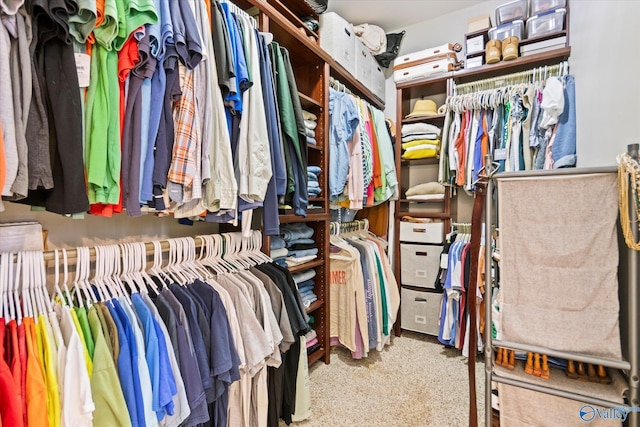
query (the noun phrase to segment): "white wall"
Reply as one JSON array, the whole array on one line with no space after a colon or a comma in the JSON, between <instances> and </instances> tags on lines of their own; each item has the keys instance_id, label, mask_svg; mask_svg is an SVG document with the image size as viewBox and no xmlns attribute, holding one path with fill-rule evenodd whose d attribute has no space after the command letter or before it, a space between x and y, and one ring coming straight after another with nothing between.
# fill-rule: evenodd
<instances>
[{"instance_id":1,"label":"white wall","mask_svg":"<svg viewBox=\"0 0 640 427\"><path fill-rule=\"evenodd\" d=\"M640 136L632 124L640 120L640 79L637 74L640 64L640 26L637 21L640 16L640 1L628 0L570 0L570 44L573 50L569 61L571 72L576 80L577 126L577 154L579 167L611 166L616 164L615 156L626 150L627 144L640 142ZM402 42L400 54L411 52L451 42L464 42L468 19L486 13L494 15L495 7L507 1L485 1L474 6L403 28L388 31L395 32L403 29L407 32ZM392 78L388 78L385 116L395 119L396 110L395 99L395 86Z\"/></svg>"}]
</instances>

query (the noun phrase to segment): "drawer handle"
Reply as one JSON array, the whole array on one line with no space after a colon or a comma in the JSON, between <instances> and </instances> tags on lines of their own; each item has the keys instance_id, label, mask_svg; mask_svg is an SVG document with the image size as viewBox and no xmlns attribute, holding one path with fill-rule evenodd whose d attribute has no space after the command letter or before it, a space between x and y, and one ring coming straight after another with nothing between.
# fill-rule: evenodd
<instances>
[{"instance_id":1,"label":"drawer handle","mask_svg":"<svg viewBox=\"0 0 640 427\"><path fill-rule=\"evenodd\" d=\"M345 28L344 30L347 35L347 36L351 37L351 33Z\"/></svg>"},{"instance_id":2,"label":"drawer handle","mask_svg":"<svg viewBox=\"0 0 640 427\"><path fill-rule=\"evenodd\" d=\"M416 302L425 302L426 304L427 300L428 299L420 297L417 297L413 300Z\"/></svg>"},{"instance_id":3,"label":"drawer handle","mask_svg":"<svg viewBox=\"0 0 640 427\"><path fill-rule=\"evenodd\" d=\"M413 232L418 233L423 233L427 232L426 228L413 228Z\"/></svg>"},{"instance_id":4,"label":"drawer handle","mask_svg":"<svg viewBox=\"0 0 640 427\"><path fill-rule=\"evenodd\" d=\"M409 72L404 72L403 75L405 75L405 76L409 74Z\"/></svg>"},{"instance_id":5,"label":"drawer handle","mask_svg":"<svg viewBox=\"0 0 640 427\"><path fill-rule=\"evenodd\" d=\"M436 65L435 66L434 64L433 69L439 68L441 66L438 64Z\"/></svg>"},{"instance_id":6,"label":"drawer handle","mask_svg":"<svg viewBox=\"0 0 640 427\"><path fill-rule=\"evenodd\" d=\"M428 253L426 252L415 252L415 255L418 256L428 256Z\"/></svg>"},{"instance_id":7,"label":"drawer handle","mask_svg":"<svg viewBox=\"0 0 640 427\"><path fill-rule=\"evenodd\" d=\"M440 50L439 49L434 51L434 55L440 53Z\"/></svg>"}]
</instances>

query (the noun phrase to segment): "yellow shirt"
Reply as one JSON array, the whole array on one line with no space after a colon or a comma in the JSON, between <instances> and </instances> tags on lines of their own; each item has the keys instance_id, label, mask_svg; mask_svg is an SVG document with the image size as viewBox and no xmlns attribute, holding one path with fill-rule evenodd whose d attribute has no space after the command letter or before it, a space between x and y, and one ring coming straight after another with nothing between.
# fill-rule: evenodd
<instances>
[{"instance_id":1,"label":"yellow shirt","mask_svg":"<svg viewBox=\"0 0 640 427\"><path fill-rule=\"evenodd\" d=\"M43 356L41 360L47 393L47 411L50 427L60 427L60 415L61 411L60 398L60 394L56 372L56 365L54 356L53 339L52 335L49 330L48 319L41 313L38 320L37 327L39 331L43 348Z\"/></svg>"}]
</instances>

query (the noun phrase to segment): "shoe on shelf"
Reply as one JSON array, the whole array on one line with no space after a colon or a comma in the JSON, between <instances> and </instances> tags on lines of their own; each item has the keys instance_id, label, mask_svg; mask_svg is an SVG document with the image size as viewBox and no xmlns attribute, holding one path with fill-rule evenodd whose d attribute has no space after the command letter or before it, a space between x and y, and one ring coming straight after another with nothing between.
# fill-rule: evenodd
<instances>
[{"instance_id":1,"label":"shoe on shelf","mask_svg":"<svg viewBox=\"0 0 640 427\"><path fill-rule=\"evenodd\" d=\"M500 40L489 40L485 47L485 60L486 64L493 64L499 62L501 58L501 46L502 44Z\"/></svg>"},{"instance_id":2,"label":"shoe on shelf","mask_svg":"<svg viewBox=\"0 0 640 427\"><path fill-rule=\"evenodd\" d=\"M503 60L507 61L516 59L519 56L518 51L519 41L518 37L512 36L507 38L502 41L502 54Z\"/></svg>"}]
</instances>

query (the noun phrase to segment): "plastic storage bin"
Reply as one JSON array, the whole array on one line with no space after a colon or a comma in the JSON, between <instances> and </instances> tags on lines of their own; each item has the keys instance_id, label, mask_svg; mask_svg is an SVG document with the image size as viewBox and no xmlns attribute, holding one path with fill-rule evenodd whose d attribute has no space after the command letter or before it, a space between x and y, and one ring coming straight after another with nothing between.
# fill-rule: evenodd
<instances>
[{"instance_id":1,"label":"plastic storage bin","mask_svg":"<svg viewBox=\"0 0 640 427\"><path fill-rule=\"evenodd\" d=\"M525 20L528 16L528 0L516 0L497 7L496 10L496 25L499 26L505 23L517 20Z\"/></svg>"},{"instance_id":2,"label":"plastic storage bin","mask_svg":"<svg viewBox=\"0 0 640 427\"><path fill-rule=\"evenodd\" d=\"M508 37L515 36L522 40L524 37L524 32L525 26L523 20L518 20L512 22L495 27L491 28L488 33L489 35L489 39L496 39L501 41Z\"/></svg>"},{"instance_id":3,"label":"plastic storage bin","mask_svg":"<svg viewBox=\"0 0 640 427\"><path fill-rule=\"evenodd\" d=\"M548 11L566 7L566 0L531 0L530 7L530 16L541 14Z\"/></svg>"},{"instance_id":4,"label":"plastic storage bin","mask_svg":"<svg viewBox=\"0 0 640 427\"><path fill-rule=\"evenodd\" d=\"M414 331L437 336L439 331L439 321L440 309L442 298L442 293L437 293L425 291L419 291L403 288L401 290L401 325L402 329Z\"/></svg>"},{"instance_id":5,"label":"plastic storage bin","mask_svg":"<svg viewBox=\"0 0 640 427\"><path fill-rule=\"evenodd\" d=\"M432 245L400 244L401 260L401 284L434 289L435 287L435 281L439 271L440 263L440 258L443 248L441 245Z\"/></svg>"},{"instance_id":6,"label":"plastic storage bin","mask_svg":"<svg viewBox=\"0 0 640 427\"><path fill-rule=\"evenodd\" d=\"M566 11L565 9L556 9L558 10L551 11L538 15L532 17L528 20L526 25L527 35L528 38L532 38L563 31L564 26Z\"/></svg>"},{"instance_id":7,"label":"plastic storage bin","mask_svg":"<svg viewBox=\"0 0 640 427\"><path fill-rule=\"evenodd\" d=\"M348 22L335 12L329 12L320 15L319 19L320 25L320 47L323 49L350 73L355 76L356 71L355 54L356 37L351 25Z\"/></svg>"}]
</instances>

